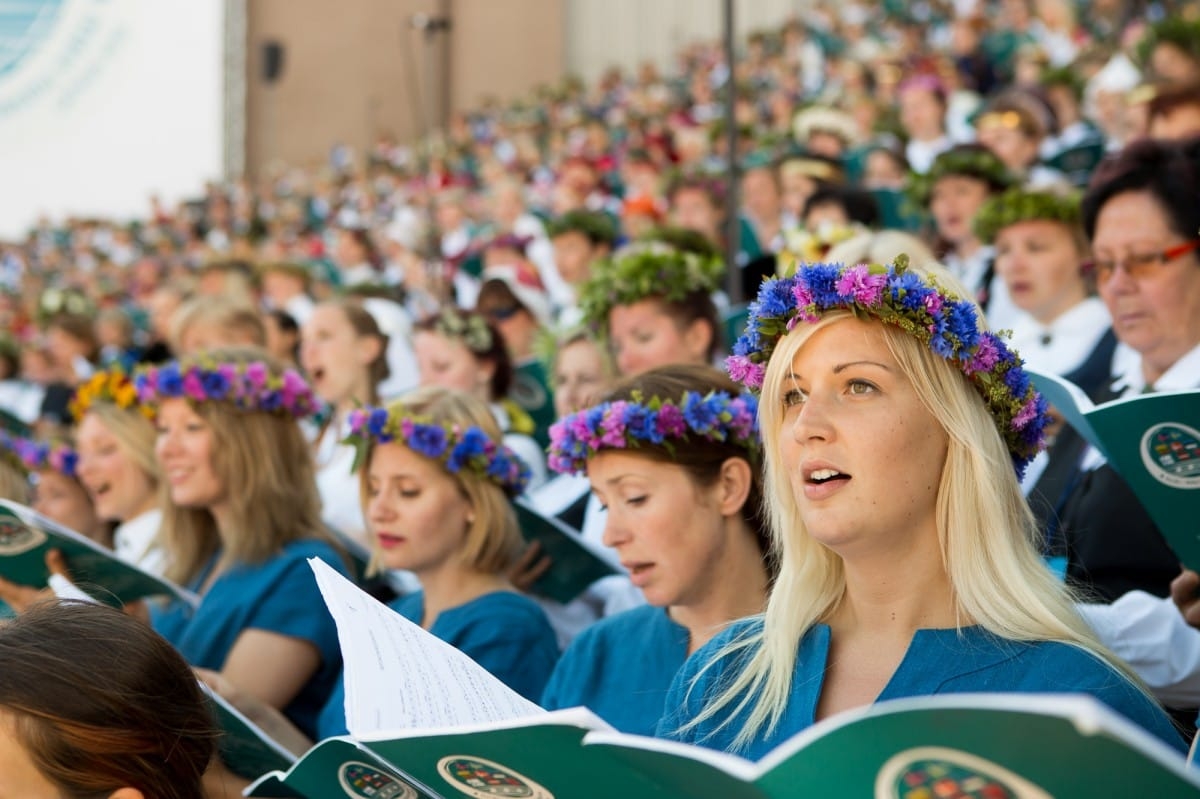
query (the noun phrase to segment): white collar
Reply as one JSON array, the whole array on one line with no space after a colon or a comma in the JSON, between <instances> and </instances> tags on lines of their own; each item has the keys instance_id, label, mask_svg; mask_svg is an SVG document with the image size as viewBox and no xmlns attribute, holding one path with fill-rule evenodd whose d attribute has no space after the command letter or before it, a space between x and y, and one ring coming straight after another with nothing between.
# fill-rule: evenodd
<instances>
[{"instance_id":1,"label":"white collar","mask_svg":"<svg viewBox=\"0 0 1200 799\"><path fill-rule=\"evenodd\" d=\"M1058 336L1081 332L1107 329L1111 321L1108 311L1102 300L1096 297L1088 297L1061 314L1048 325L1043 325L1027 315L1023 316L1040 333Z\"/></svg>"},{"instance_id":2,"label":"white collar","mask_svg":"<svg viewBox=\"0 0 1200 799\"><path fill-rule=\"evenodd\" d=\"M1175 391L1188 390L1200 387L1200 344L1198 344L1173 364L1154 384L1154 391ZM1142 365L1142 360L1140 356L1136 358L1130 358L1125 372L1117 378L1113 387L1125 396L1141 393L1146 386Z\"/></svg>"}]
</instances>

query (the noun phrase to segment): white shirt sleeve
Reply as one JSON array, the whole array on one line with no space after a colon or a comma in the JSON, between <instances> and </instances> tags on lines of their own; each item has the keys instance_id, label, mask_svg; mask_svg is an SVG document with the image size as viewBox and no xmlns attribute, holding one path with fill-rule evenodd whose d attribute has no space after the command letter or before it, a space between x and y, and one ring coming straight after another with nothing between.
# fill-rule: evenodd
<instances>
[{"instance_id":1,"label":"white shirt sleeve","mask_svg":"<svg viewBox=\"0 0 1200 799\"><path fill-rule=\"evenodd\" d=\"M1200 631L1189 626L1173 602L1141 591L1130 591L1110 605L1094 604L1080 604L1076 607L1104 645L1130 665L1162 703L1176 707L1194 707L1200 705Z\"/></svg>"}]
</instances>

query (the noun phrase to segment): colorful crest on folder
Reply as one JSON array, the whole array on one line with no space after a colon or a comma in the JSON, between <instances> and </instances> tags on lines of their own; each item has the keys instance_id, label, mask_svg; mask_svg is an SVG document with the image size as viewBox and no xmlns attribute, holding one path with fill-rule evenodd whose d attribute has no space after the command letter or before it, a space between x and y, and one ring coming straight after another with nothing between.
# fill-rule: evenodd
<instances>
[{"instance_id":1,"label":"colorful crest on folder","mask_svg":"<svg viewBox=\"0 0 1200 799\"><path fill-rule=\"evenodd\" d=\"M338 780L342 788L351 799L419 799L418 793L411 787L370 765L362 762L351 761L341 764L338 773Z\"/></svg>"},{"instance_id":2,"label":"colorful crest on folder","mask_svg":"<svg viewBox=\"0 0 1200 799\"><path fill-rule=\"evenodd\" d=\"M440 775L453 787L473 799L494 799L498 797L505 799L554 799L553 794L534 781L506 767L491 761L467 755L452 755L439 760L437 768Z\"/></svg>"}]
</instances>

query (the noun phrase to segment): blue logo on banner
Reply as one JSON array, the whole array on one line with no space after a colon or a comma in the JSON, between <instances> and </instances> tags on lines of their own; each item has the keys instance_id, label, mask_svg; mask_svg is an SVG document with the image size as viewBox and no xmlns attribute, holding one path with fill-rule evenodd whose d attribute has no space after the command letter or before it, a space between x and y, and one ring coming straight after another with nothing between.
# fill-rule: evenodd
<instances>
[{"instance_id":1,"label":"blue logo on banner","mask_svg":"<svg viewBox=\"0 0 1200 799\"><path fill-rule=\"evenodd\" d=\"M12 71L26 54L34 50L52 29L65 0L5 0L0 6L0 77Z\"/></svg>"}]
</instances>

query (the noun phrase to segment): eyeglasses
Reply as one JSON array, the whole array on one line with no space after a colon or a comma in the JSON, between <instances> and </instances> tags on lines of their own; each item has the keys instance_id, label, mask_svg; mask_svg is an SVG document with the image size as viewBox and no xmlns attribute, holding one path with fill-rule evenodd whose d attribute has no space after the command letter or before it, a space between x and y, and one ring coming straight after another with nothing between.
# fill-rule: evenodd
<instances>
[{"instance_id":1,"label":"eyeglasses","mask_svg":"<svg viewBox=\"0 0 1200 799\"><path fill-rule=\"evenodd\" d=\"M1097 259L1085 264L1085 270L1094 276L1098 284L1104 284L1114 276L1118 267L1122 268L1131 279L1138 280L1146 276L1155 268L1200 248L1200 238L1170 246L1162 250L1145 253L1131 253L1123 259Z\"/></svg>"},{"instance_id":2,"label":"eyeglasses","mask_svg":"<svg viewBox=\"0 0 1200 799\"><path fill-rule=\"evenodd\" d=\"M505 307L494 307L482 312L487 318L495 322L501 322L510 319L523 309L521 305L514 305Z\"/></svg>"}]
</instances>

